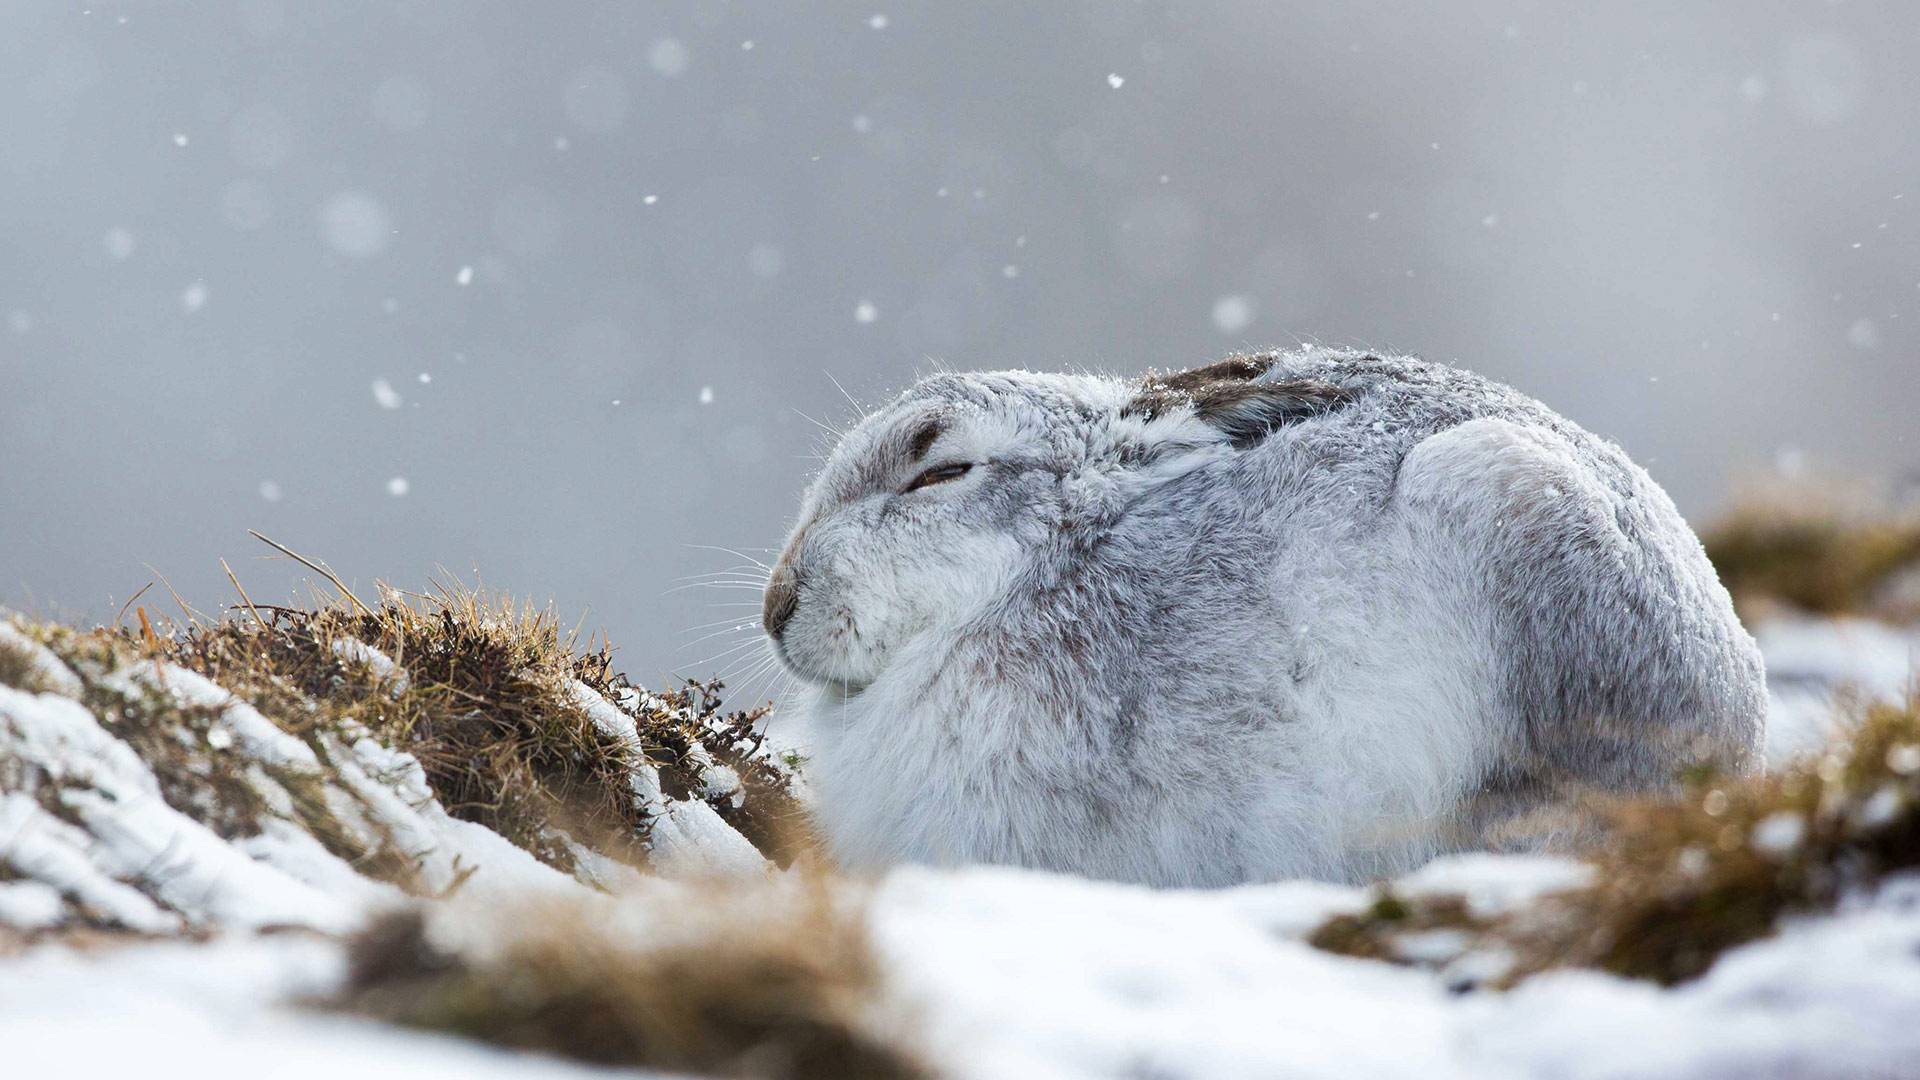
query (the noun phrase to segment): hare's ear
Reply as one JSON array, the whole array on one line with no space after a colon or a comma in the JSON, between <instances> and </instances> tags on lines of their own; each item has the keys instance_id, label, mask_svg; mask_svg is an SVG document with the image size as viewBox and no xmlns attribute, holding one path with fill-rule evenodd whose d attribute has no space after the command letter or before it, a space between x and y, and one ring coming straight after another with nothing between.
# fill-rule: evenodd
<instances>
[{"instance_id":1,"label":"hare's ear","mask_svg":"<svg viewBox=\"0 0 1920 1080\"><path fill-rule=\"evenodd\" d=\"M1267 372L1272 360L1255 357L1238 357L1205 367L1165 376L1150 376L1138 395L1122 411L1122 415L1143 415L1150 419L1191 406L1193 417L1221 432L1236 450L1252 447L1280 428L1339 408L1352 401L1352 392L1321 380L1299 379L1265 382L1254 381Z\"/></svg>"},{"instance_id":2,"label":"hare's ear","mask_svg":"<svg viewBox=\"0 0 1920 1080\"><path fill-rule=\"evenodd\" d=\"M1193 399L1196 417L1222 431L1236 449L1245 449L1256 444L1281 427L1300 422L1347 404L1353 395L1341 388L1315 379L1266 384L1218 384L1195 393Z\"/></svg>"}]
</instances>

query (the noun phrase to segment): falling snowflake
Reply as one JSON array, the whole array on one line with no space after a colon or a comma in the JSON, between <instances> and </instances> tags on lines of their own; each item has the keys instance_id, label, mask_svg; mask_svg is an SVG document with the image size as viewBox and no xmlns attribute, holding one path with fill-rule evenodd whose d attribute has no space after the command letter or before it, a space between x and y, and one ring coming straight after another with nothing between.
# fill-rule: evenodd
<instances>
[{"instance_id":1,"label":"falling snowflake","mask_svg":"<svg viewBox=\"0 0 1920 1080\"><path fill-rule=\"evenodd\" d=\"M715 396L713 388L710 385L701 387L698 393L698 399L701 404L706 405L713 403Z\"/></svg>"},{"instance_id":2,"label":"falling snowflake","mask_svg":"<svg viewBox=\"0 0 1920 1080\"><path fill-rule=\"evenodd\" d=\"M653 71L665 78L676 78L685 73L689 66L690 56L687 47L677 39L668 37L656 40L648 49L648 62Z\"/></svg>"},{"instance_id":3,"label":"falling snowflake","mask_svg":"<svg viewBox=\"0 0 1920 1080\"><path fill-rule=\"evenodd\" d=\"M618 73L603 67L591 66L574 74L563 89L563 107L568 120L577 127L588 131L605 133L621 128L629 112L631 96L626 82Z\"/></svg>"},{"instance_id":4,"label":"falling snowflake","mask_svg":"<svg viewBox=\"0 0 1920 1080\"><path fill-rule=\"evenodd\" d=\"M766 279L778 276L784 265L784 255L779 247L769 244L760 244L753 247L748 253L748 263L750 270L756 277Z\"/></svg>"},{"instance_id":5,"label":"falling snowflake","mask_svg":"<svg viewBox=\"0 0 1920 1080\"><path fill-rule=\"evenodd\" d=\"M187 286L181 293L180 302L184 311L190 314L198 312L205 304L209 296L209 290L203 282L195 281Z\"/></svg>"},{"instance_id":6,"label":"falling snowflake","mask_svg":"<svg viewBox=\"0 0 1920 1080\"><path fill-rule=\"evenodd\" d=\"M862 300L857 304L854 312L856 321L863 324L869 324L875 322L878 317L877 307L870 301Z\"/></svg>"},{"instance_id":7,"label":"falling snowflake","mask_svg":"<svg viewBox=\"0 0 1920 1080\"><path fill-rule=\"evenodd\" d=\"M1221 297L1215 303L1212 310L1212 319L1217 329L1222 333L1235 334L1245 329L1255 318L1255 308L1250 298L1238 293Z\"/></svg>"},{"instance_id":8,"label":"falling snowflake","mask_svg":"<svg viewBox=\"0 0 1920 1080\"><path fill-rule=\"evenodd\" d=\"M1852 323L1847 332L1846 336L1849 343L1856 348L1864 350L1873 350L1878 348L1881 343L1880 331L1873 320L1866 318L1860 318Z\"/></svg>"},{"instance_id":9,"label":"falling snowflake","mask_svg":"<svg viewBox=\"0 0 1920 1080\"><path fill-rule=\"evenodd\" d=\"M474 276L474 268L470 265L463 265L459 269L456 275L456 283L460 286L467 286L471 284Z\"/></svg>"},{"instance_id":10,"label":"falling snowflake","mask_svg":"<svg viewBox=\"0 0 1920 1080\"><path fill-rule=\"evenodd\" d=\"M410 492L410 482L403 476L395 476L387 481L386 486L387 493L394 498L403 497Z\"/></svg>"},{"instance_id":11,"label":"falling snowflake","mask_svg":"<svg viewBox=\"0 0 1920 1080\"><path fill-rule=\"evenodd\" d=\"M403 397L386 378L377 378L371 381L370 387L372 395L380 408L387 410L396 410L401 408L403 404Z\"/></svg>"},{"instance_id":12,"label":"falling snowflake","mask_svg":"<svg viewBox=\"0 0 1920 1080\"><path fill-rule=\"evenodd\" d=\"M132 255L136 246L135 237L130 231L122 227L116 227L108 230L103 239L103 246L108 256L115 261L124 261Z\"/></svg>"},{"instance_id":13,"label":"falling snowflake","mask_svg":"<svg viewBox=\"0 0 1920 1080\"><path fill-rule=\"evenodd\" d=\"M378 254L386 248L390 239L391 223L385 207L370 195L356 191L346 191L337 194L324 203L318 212L323 238L334 251L353 258L367 258Z\"/></svg>"},{"instance_id":14,"label":"falling snowflake","mask_svg":"<svg viewBox=\"0 0 1920 1080\"><path fill-rule=\"evenodd\" d=\"M1113 89L1119 89L1123 86L1125 81L1124 77L1116 73L1110 73L1106 79L1108 85Z\"/></svg>"}]
</instances>

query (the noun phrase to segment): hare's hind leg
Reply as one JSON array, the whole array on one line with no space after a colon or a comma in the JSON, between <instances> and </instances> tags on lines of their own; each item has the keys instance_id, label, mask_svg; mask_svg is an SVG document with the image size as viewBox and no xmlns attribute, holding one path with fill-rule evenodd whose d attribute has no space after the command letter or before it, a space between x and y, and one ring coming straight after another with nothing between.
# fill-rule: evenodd
<instances>
[{"instance_id":1,"label":"hare's hind leg","mask_svg":"<svg viewBox=\"0 0 1920 1080\"><path fill-rule=\"evenodd\" d=\"M1434 435L1418 444L1402 464L1395 499L1411 528L1451 555L1482 596L1500 644L1507 753L1497 756L1484 782L1489 792L1513 791L1511 814L1568 789L1632 790L1663 787L1697 762L1737 772L1755 766L1764 718L1764 688L1757 648L1740 625L1697 540L1663 491L1617 449L1577 430L1569 436L1544 427L1482 418Z\"/></svg>"}]
</instances>

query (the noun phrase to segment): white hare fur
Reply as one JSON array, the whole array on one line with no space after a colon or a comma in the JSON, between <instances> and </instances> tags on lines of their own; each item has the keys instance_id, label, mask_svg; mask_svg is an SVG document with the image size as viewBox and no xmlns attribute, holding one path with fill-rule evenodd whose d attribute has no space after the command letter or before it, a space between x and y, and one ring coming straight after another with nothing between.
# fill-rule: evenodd
<instances>
[{"instance_id":1,"label":"white hare fur","mask_svg":"<svg viewBox=\"0 0 1920 1080\"><path fill-rule=\"evenodd\" d=\"M1020 372L934 375L848 431L805 496L798 525L770 580L765 622L785 663L806 681L818 819L831 852L854 868L909 862L1013 864L1152 885L1216 885L1299 876L1353 882L1402 871L1442 852L1498 844L1514 821L1573 791L1659 789L1695 762L1737 772L1756 767L1765 719L1761 661L1694 535L1659 486L1621 451L1520 393L1460 370L1412 359L1319 349L1236 358L1195 372L1140 381Z\"/></svg>"}]
</instances>

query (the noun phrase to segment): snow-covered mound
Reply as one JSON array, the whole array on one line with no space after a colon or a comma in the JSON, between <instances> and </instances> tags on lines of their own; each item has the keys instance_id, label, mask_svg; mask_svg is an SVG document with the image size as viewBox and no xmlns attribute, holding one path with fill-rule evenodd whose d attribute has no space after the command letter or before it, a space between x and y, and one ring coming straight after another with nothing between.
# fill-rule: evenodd
<instances>
[{"instance_id":1,"label":"snow-covered mound","mask_svg":"<svg viewBox=\"0 0 1920 1080\"><path fill-rule=\"evenodd\" d=\"M604 1065L751 1076L1183 1077L1920 1077L1920 719L1886 708L1836 743L1836 705L1901 691L1912 634L1877 624L1799 618L1758 627L1773 671L1775 777L1692 787L1681 800L1627 807L1620 832L1588 861L1516 855L1457 856L1373 889L1290 882L1211 892L1154 891L1001 868L903 869L870 883L780 864L805 843L790 804L805 793L755 735L755 714L723 716L710 691L646 692L565 651L544 627L456 603L433 615L354 610L263 616L179 635L87 633L0 617L0 1060L20 1075L248 1076L269 1063L283 1076L605 1076Z\"/></svg>"},{"instance_id":2,"label":"snow-covered mound","mask_svg":"<svg viewBox=\"0 0 1920 1080\"><path fill-rule=\"evenodd\" d=\"M473 713L486 708L458 678L429 686L365 641L338 635L342 620L303 618L270 628L223 626L142 650L137 640L0 618L0 927L33 932L76 926L147 933L299 927L339 934L358 925L369 910L418 897L614 888L634 883L642 867L680 874L756 872L770 864L725 814L744 821L750 792L741 769L780 780L777 764L760 755L745 760L730 745L741 737L700 687L665 696L617 686L618 703L569 672L519 672L515 677L555 739L594 737L598 745L562 745L566 754L598 753L569 776L531 777L539 756L504 754L491 770L447 756L476 749L444 735L460 716L435 709L450 699ZM192 658L230 667L236 643L300 654L299 674L325 688L311 693L288 683L289 662L250 652L241 670L253 702L181 664ZM632 827L608 844L593 811ZM472 646L463 658L440 657L441 664L500 659ZM614 791L583 791L587 780L609 778ZM733 766L716 759L706 742L727 746ZM521 834L513 839L486 824L507 821ZM470 799L450 813L442 794ZM570 785L567 802L552 796L561 779ZM608 814L589 797L618 803Z\"/></svg>"}]
</instances>

